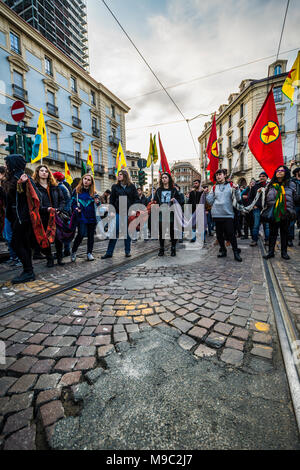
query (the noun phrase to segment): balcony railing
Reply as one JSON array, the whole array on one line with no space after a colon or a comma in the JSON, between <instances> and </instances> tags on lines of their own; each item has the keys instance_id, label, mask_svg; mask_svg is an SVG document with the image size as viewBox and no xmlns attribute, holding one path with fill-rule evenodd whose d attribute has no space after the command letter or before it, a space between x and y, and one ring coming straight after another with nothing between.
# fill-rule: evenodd
<instances>
[{"instance_id":1,"label":"balcony railing","mask_svg":"<svg viewBox=\"0 0 300 470\"><path fill-rule=\"evenodd\" d=\"M52 161L64 163L66 160L68 164L76 166L80 166L80 155L79 157L79 161L78 163L78 158L71 154L66 154L68 153L61 152L55 149L49 148L49 155L45 158Z\"/></svg>"},{"instance_id":2,"label":"balcony railing","mask_svg":"<svg viewBox=\"0 0 300 470\"><path fill-rule=\"evenodd\" d=\"M57 107L51 103L47 103L47 108L48 114L50 114L56 117L58 117L58 107Z\"/></svg>"},{"instance_id":3,"label":"balcony railing","mask_svg":"<svg viewBox=\"0 0 300 470\"><path fill-rule=\"evenodd\" d=\"M94 172L99 174L102 175L104 174L105 168L103 164L94 164Z\"/></svg>"},{"instance_id":4,"label":"balcony railing","mask_svg":"<svg viewBox=\"0 0 300 470\"><path fill-rule=\"evenodd\" d=\"M81 129L82 128L81 124L81 120L77 117L76 116L72 116L72 120L73 126Z\"/></svg>"},{"instance_id":5,"label":"balcony railing","mask_svg":"<svg viewBox=\"0 0 300 470\"><path fill-rule=\"evenodd\" d=\"M13 96L27 102L28 100L28 94L27 90L24 89L14 84L12 86L13 92Z\"/></svg>"},{"instance_id":6,"label":"balcony railing","mask_svg":"<svg viewBox=\"0 0 300 470\"><path fill-rule=\"evenodd\" d=\"M112 145L118 146L120 141L121 140L116 137L112 135L110 135L109 138L109 143Z\"/></svg>"},{"instance_id":7,"label":"balcony railing","mask_svg":"<svg viewBox=\"0 0 300 470\"><path fill-rule=\"evenodd\" d=\"M115 168L109 168L108 170L108 174L109 178L114 179L115 177Z\"/></svg>"},{"instance_id":8,"label":"balcony railing","mask_svg":"<svg viewBox=\"0 0 300 470\"><path fill-rule=\"evenodd\" d=\"M94 127L92 129L92 135L96 137L100 138L100 129L98 129Z\"/></svg>"},{"instance_id":9,"label":"balcony railing","mask_svg":"<svg viewBox=\"0 0 300 470\"><path fill-rule=\"evenodd\" d=\"M238 149L244 147L246 141L245 137L240 137L234 141L233 144L233 148Z\"/></svg>"}]
</instances>

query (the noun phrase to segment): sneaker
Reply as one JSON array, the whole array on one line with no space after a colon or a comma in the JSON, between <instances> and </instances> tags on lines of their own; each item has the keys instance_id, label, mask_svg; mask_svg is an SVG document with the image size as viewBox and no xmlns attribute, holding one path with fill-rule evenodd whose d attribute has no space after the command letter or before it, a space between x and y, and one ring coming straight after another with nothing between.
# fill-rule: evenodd
<instances>
[{"instance_id":1,"label":"sneaker","mask_svg":"<svg viewBox=\"0 0 300 470\"><path fill-rule=\"evenodd\" d=\"M105 255L101 256L101 260L102 259L112 258L112 255L106 253Z\"/></svg>"},{"instance_id":2,"label":"sneaker","mask_svg":"<svg viewBox=\"0 0 300 470\"><path fill-rule=\"evenodd\" d=\"M71 256L71 262L75 262L76 260L76 253L72 253Z\"/></svg>"},{"instance_id":3,"label":"sneaker","mask_svg":"<svg viewBox=\"0 0 300 470\"><path fill-rule=\"evenodd\" d=\"M35 277L34 272L28 273L27 273L23 271L21 275L18 276L11 280L12 284L18 284L33 281L35 280Z\"/></svg>"},{"instance_id":4,"label":"sneaker","mask_svg":"<svg viewBox=\"0 0 300 470\"><path fill-rule=\"evenodd\" d=\"M88 253L87 256L87 260L89 261L93 261L94 259L93 255L90 253Z\"/></svg>"}]
</instances>

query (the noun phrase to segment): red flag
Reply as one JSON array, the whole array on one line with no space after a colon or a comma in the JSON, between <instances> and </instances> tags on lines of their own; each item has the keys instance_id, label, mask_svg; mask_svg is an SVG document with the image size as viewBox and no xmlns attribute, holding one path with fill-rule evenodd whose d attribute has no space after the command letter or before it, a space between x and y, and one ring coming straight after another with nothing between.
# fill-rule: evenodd
<instances>
[{"instance_id":1,"label":"red flag","mask_svg":"<svg viewBox=\"0 0 300 470\"><path fill-rule=\"evenodd\" d=\"M169 173L171 176L171 173L166 156L161 142L160 135L158 132L159 141L160 153L160 167L159 172L162 173Z\"/></svg>"},{"instance_id":2,"label":"red flag","mask_svg":"<svg viewBox=\"0 0 300 470\"><path fill-rule=\"evenodd\" d=\"M215 115L214 114L211 131L208 143L206 150L207 155L210 160L208 165L206 169L210 171L210 179L213 183L215 172L216 172L218 168L219 162L218 155L219 157L217 138Z\"/></svg>"},{"instance_id":3,"label":"red flag","mask_svg":"<svg viewBox=\"0 0 300 470\"><path fill-rule=\"evenodd\" d=\"M272 87L256 119L248 136L248 146L254 156L269 177L272 177L276 168L284 163L282 148L282 144L280 131Z\"/></svg>"}]
</instances>

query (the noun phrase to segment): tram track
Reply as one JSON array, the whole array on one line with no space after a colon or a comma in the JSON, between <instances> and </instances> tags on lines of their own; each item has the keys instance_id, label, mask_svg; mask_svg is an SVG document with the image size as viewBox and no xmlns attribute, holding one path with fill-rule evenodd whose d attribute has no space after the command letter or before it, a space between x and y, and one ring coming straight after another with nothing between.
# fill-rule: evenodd
<instances>
[{"instance_id":1,"label":"tram track","mask_svg":"<svg viewBox=\"0 0 300 470\"><path fill-rule=\"evenodd\" d=\"M52 288L47 291L16 302L9 306L0 309L0 318L6 316L23 308L28 307L33 304L41 301L45 299L67 291L75 288L84 283L115 270L121 269L125 267L127 269L133 266L138 262L145 261L155 253L157 252L157 247L156 247L140 254L135 255L131 258L112 264L101 269L96 270L78 278L65 283L57 287Z\"/></svg>"},{"instance_id":2,"label":"tram track","mask_svg":"<svg viewBox=\"0 0 300 470\"><path fill-rule=\"evenodd\" d=\"M282 290L271 261L263 260L264 269L273 311L282 354L289 386L299 431L300 429L300 362L299 358L300 342L300 336L295 325L292 315L285 300L283 291ZM263 244L260 240L259 244L262 255L266 254Z\"/></svg>"}]
</instances>

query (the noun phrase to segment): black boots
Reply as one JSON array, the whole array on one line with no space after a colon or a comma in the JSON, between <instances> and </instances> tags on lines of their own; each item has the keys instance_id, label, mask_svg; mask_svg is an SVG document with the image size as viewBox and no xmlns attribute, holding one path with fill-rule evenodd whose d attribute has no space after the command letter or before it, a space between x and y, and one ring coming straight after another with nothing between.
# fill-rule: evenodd
<instances>
[{"instance_id":1,"label":"black boots","mask_svg":"<svg viewBox=\"0 0 300 470\"><path fill-rule=\"evenodd\" d=\"M239 262L242 262L242 258L241 257L238 250L237 250L233 252L234 254L234 259Z\"/></svg>"},{"instance_id":2,"label":"black boots","mask_svg":"<svg viewBox=\"0 0 300 470\"><path fill-rule=\"evenodd\" d=\"M269 252L268 254L263 256L263 258L267 260L268 259L273 258L275 256L274 251L269 251Z\"/></svg>"},{"instance_id":3,"label":"black boots","mask_svg":"<svg viewBox=\"0 0 300 470\"><path fill-rule=\"evenodd\" d=\"M176 256L176 248L177 247L173 246L171 248L171 256Z\"/></svg>"},{"instance_id":4,"label":"black boots","mask_svg":"<svg viewBox=\"0 0 300 470\"><path fill-rule=\"evenodd\" d=\"M224 247L224 249L220 249L220 251L218 255L216 256L219 258L226 257L227 255L227 251Z\"/></svg>"},{"instance_id":5,"label":"black boots","mask_svg":"<svg viewBox=\"0 0 300 470\"><path fill-rule=\"evenodd\" d=\"M164 256L164 248L160 248L158 254L158 256Z\"/></svg>"},{"instance_id":6,"label":"black boots","mask_svg":"<svg viewBox=\"0 0 300 470\"><path fill-rule=\"evenodd\" d=\"M287 255L287 251L282 251L281 253L281 257L286 260L289 260L290 258L288 254Z\"/></svg>"}]
</instances>

